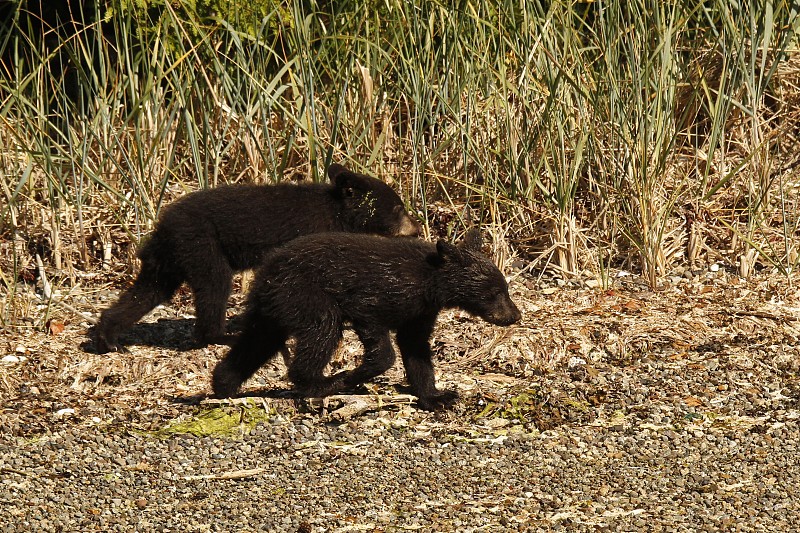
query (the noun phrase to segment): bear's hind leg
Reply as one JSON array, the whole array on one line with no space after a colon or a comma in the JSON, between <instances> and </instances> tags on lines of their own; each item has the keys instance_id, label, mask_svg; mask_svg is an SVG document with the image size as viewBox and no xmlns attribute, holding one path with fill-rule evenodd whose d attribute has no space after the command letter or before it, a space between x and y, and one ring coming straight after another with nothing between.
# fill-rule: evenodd
<instances>
[{"instance_id":1,"label":"bear's hind leg","mask_svg":"<svg viewBox=\"0 0 800 533\"><path fill-rule=\"evenodd\" d=\"M348 388L354 387L382 374L392 367L396 358L395 352L392 346L389 331L381 329L367 329L356 326L355 330L364 348L362 363L356 368L344 376L344 383Z\"/></svg>"},{"instance_id":2,"label":"bear's hind leg","mask_svg":"<svg viewBox=\"0 0 800 533\"><path fill-rule=\"evenodd\" d=\"M278 351L285 350L286 336L283 332L271 319L259 316L256 312L251 312L245 319L245 328L232 348L228 353L216 366L213 372L212 385L216 397L229 397L236 393L242 384L248 379L262 366L276 355Z\"/></svg>"},{"instance_id":3,"label":"bear's hind leg","mask_svg":"<svg viewBox=\"0 0 800 533\"><path fill-rule=\"evenodd\" d=\"M130 328L133 324L158 305L171 297L182 283L183 277L175 271L164 268L161 264L143 260L142 268L133 285L123 293L115 304L103 312L94 332L96 352L101 354L113 351L122 351L123 347L119 344L118 337L120 333Z\"/></svg>"},{"instance_id":4,"label":"bear's hind leg","mask_svg":"<svg viewBox=\"0 0 800 533\"><path fill-rule=\"evenodd\" d=\"M324 397L339 392L345 385L343 379L348 373L344 372L328 377L324 376L324 371L340 342L342 335L342 323L334 318L315 324L312 328L306 329L296 335L295 355L289 367L288 375L298 393L305 397Z\"/></svg>"}]
</instances>

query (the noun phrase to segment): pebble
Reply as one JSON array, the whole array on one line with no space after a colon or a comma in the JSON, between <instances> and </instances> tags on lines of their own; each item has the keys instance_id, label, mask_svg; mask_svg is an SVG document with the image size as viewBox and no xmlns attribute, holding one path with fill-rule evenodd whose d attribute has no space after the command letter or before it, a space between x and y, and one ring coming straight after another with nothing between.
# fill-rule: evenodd
<instances>
[{"instance_id":1,"label":"pebble","mask_svg":"<svg viewBox=\"0 0 800 533\"><path fill-rule=\"evenodd\" d=\"M100 437L78 428L57 430L48 438L0 447L0 468L4 468L0 498L13 504L0 507L0 523L16 525L8 531L120 530L155 528L182 530L213 520L213 531L349 531L353 528L441 531L505 531L532 524L581 531L609 530L716 531L736 523L739 531L800 529L800 498L794 490L800 479L796 450L786 450L784 443L800 441L797 423L781 425L781 439L745 431L727 434L703 425L695 429L644 429L616 424L609 433L596 426L562 426L544 436L509 437L498 444L470 443L469 433L445 432L437 440L419 439L381 424L370 425L372 433L307 417L274 425L266 423L240 438L179 437L163 440L128 432ZM656 417L681 420L671 404L662 404ZM343 438L357 440L363 453L342 453ZM784 408L785 417L794 421L798 412ZM236 473L252 469L255 473L236 478ZM48 451L64 443L56 457ZM305 434L313 428L313 447Z\"/></svg>"},{"instance_id":2,"label":"pebble","mask_svg":"<svg viewBox=\"0 0 800 533\"><path fill-rule=\"evenodd\" d=\"M771 346L756 337L744 356L734 360L730 346L704 344L702 351L660 353L619 367L604 361L601 353L565 359L564 368L530 379L546 399L568 398L581 406L590 392L603 390L603 398L585 408L593 416L561 422L544 431L502 417L475 418L468 395L454 413L429 414L411 410L366 413L341 424L291 409L274 413L251 430L228 437L174 436L163 440L138 431L146 418L131 420L101 410L126 401L111 394L93 396L96 406L53 397L43 385L33 401L53 403L46 411L50 426L34 438L13 437L0 425L0 531L259 531L321 533L355 531L800 531L800 391L796 383L798 352L789 341ZM191 408L171 405L169 409L185 415ZM675 276L700 276L686 269Z\"/></svg>"}]
</instances>

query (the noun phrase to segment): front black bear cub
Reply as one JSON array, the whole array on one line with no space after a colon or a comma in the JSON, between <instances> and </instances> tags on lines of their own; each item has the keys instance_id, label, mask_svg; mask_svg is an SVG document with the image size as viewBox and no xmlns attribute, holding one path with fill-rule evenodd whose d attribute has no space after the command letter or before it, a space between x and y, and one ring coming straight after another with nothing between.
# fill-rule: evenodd
<instances>
[{"instance_id":1,"label":"front black bear cub","mask_svg":"<svg viewBox=\"0 0 800 533\"><path fill-rule=\"evenodd\" d=\"M390 186L375 178L352 172L335 163L327 169L331 184L295 184L228 186L196 192L179 199L164 210L154 231L140 251L141 270L132 287L123 293L118 302L104 312L95 330L96 348L99 354L121 349L117 337L156 306L170 298L184 281L193 291L197 316L195 334L201 344L225 341L225 313L234 273L260 265L266 252L301 235L325 232L358 232L397 236L417 236L420 227L408 215L400 198Z\"/></svg>"},{"instance_id":2,"label":"front black bear cub","mask_svg":"<svg viewBox=\"0 0 800 533\"><path fill-rule=\"evenodd\" d=\"M271 253L258 273L249 298L242 335L213 372L213 392L220 397L232 396L246 380L283 348L289 336L296 338L295 353L287 374L301 395L313 397L327 396L352 387L381 374L393 365L395 354L390 339L390 331L395 331L409 383L420 408L431 410L451 405L458 397L456 391L436 389L429 341L438 313L444 308L459 307L494 324L505 326L517 322L521 315L509 296L506 280L496 266L480 252L481 235L473 229L459 246L441 240L435 245L424 241L338 233L308 236L297 239ZM363 361L357 368L327 377L322 373L342 339L343 323L350 321L364 347Z\"/></svg>"}]
</instances>

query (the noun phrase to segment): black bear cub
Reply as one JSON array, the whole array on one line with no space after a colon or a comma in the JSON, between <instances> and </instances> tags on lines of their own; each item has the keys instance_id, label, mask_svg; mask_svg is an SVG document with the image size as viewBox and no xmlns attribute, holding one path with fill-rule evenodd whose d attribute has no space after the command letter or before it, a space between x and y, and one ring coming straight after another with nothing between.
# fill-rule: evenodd
<instances>
[{"instance_id":1,"label":"black bear cub","mask_svg":"<svg viewBox=\"0 0 800 533\"><path fill-rule=\"evenodd\" d=\"M413 236L419 234L419 226L408 215L400 198L391 187L376 178L352 172L340 165L332 165L327 169L331 184L293 184L229 186L195 192L176 201L165 209L148 241L140 250L141 270L133 285L121 295L118 302L103 313L95 330L95 342L98 353L120 350L118 336L156 306L170 298L184 281L192 288L196 310L195 338L202 344L225 341L225 312L234 273L260 265L267 251L301 235L325 232L358 232L397 236Z\"/></svg>"},{"instance_id":2,"label":"black bear cub","mask_svg":"<svg viewBox=\"0 0 800 533\"><path fill-rule=\"evenodd\" d=\"M295 339L295 353L287 373L300 395L314 397L327 396L355 386L383 373L393 365L395 355L390 338L390 331L396 331L396 340L412 391L418 398L418 406L429 411L451 405L458 397L456 391L436 389L429 341L438 313L445 308L459 307L493 324L504 326L517 322L522 315L509 296L507 284L499 269L482 253L480 232L472 229L458 246L441 240L435 245L426 241L351 234L321 234L299 238L272 252L258 272L249 299L242 335L213 372L213 392L220 397L232 396L246 380L283 348L289 336ZM340 343L344 322L351 322L364 348L363 360L356 369L327 376L322 373Z\"/></svg>"}]
</instances>

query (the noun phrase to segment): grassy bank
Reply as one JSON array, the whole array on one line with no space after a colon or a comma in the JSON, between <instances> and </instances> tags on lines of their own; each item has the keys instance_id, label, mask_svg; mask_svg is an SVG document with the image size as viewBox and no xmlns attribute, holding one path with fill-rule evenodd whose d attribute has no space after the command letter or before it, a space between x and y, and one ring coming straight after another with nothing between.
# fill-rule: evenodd
<instances>
[{"instance_id":1,"label":"grassy bank","mask_svg":"<svg viewBox=\"0 0 800 533\"><path fill-rule=\"evenodd\" d=\"M0 325L46 316L18 294L40 277L36 256L55 287L65 292L80 285L117 281L131 273L136 242L149 231L161 207L186 192L223 183L323 178L328 162L337 160L385 179L399 189L430 235L459 232L465 225L481 223L490 230L499 259L518 255L536 271L549 267L568 277L589 271L604 285L618 268L640 274L653 286L676 268L717 263L745 277L765 267L789 274L797 267L800 241L800 142L800 60L797 7L790 2L599 1L414 3L394 1L252 2L242 9L225 2L198 2L195 10L154 2L112 2L84 12L61 13L45 26L10 2L12 16L0 39L3 61L0 79Z\"/></svg>"}]
</instances>

